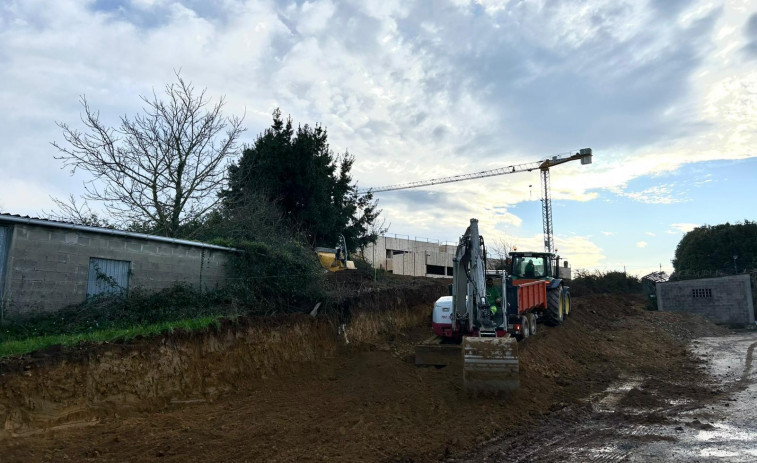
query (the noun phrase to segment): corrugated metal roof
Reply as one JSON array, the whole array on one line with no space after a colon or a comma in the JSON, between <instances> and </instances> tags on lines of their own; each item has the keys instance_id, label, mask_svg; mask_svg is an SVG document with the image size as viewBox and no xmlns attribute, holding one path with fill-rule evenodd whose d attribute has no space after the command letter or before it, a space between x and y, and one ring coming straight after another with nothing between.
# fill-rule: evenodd
<instances>
[{"instance_id":1,"label":"corrugated metal roof","mask_svg":"<svg viewBox=\"0 0 757 463\"><path fill-rule=\"evenodd\" d=\"M236 249L200 242L154 235L132 232L108 228L83 225L70 222L14 214L4 213L0 212L0 223L17 223L80 231L105 234L119 236L178 244L203 248L230 251L237 251Z\"/></svg>"},{"instance_id":2,"label":"corrugated metal roof","mask_svg":"<svg viewBox=\"0 0 757 463\"><path fill-rule=\"evenodd\" d=\"M642 281L648 281L654 283L658 283L665 282L669 280L669 276L664 272L653 272L649 274L642 277Z\"/></svg>"}]
</instances>

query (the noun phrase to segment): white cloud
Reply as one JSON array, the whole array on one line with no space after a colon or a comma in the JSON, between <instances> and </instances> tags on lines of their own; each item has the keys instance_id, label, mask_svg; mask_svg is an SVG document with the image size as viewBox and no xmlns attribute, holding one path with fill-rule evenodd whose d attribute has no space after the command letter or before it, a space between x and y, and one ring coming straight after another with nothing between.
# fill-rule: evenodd
<instances>
[{"instance_id":1,"label":"white cloud","mask_svg":"<svg viewBox=\"0 0 757 463\"><path fill-rule=\"evenodd\" d=\"M335 5L329 0L321 0L323 1L305 2L301 7L301 15L297 27L297 31L304 35L311 35L322 31L327 27L329 20L333 15L335 11Z\"/></svg>"},{"instance_id":2,"label":"white cloud","mask_svg":"<svg viewBox=\"0 0 757 463\"><path fill-rule=\"evenodd\" d=\"M611 236L615 234L613 232L605 231L603 231L599 232L605 236Z\"/></svg>"},{"instance_id":3,"label":"white cloud","mask_svg":"<svg viewBox=\"0 0 757 463\"><path fill-rule=\"evenodd\" d=\"M653 236L652 237L656 236L656 234L652 232L646 232L645 234L649 236Z\"/></svg>"},{"instance_id":4,"label":"white cloud","mask_svg":"<svg viewBox=\"0 0 757 463\"><path fill-rule=\"evenodd\" d=\"M700 224L688 223L674 223L669 226L678 232L682 233L686 233L694 229L695 228L700 226Z\"/></svg>"},{"instance_id":5,"label":"white cloud","mask_svg":"<svg viewBox=\"0 0 757 463\"><path fill-rule=\"evenodd\" d=\"M555 243L556 253L560 255L563 259L569 262L570 266L574 269L594 268L603 265L605 258L604 250L598 246L586 236L565 236L559 235L555 237ZM521 251L532 250L541 251L544 247L543 235L539 234L530 236L517 236L499 235L495 234L494 236L503 238L507 242L515 246Z\"/></svg>"},{"instance_id":6,"label":"white cloud","mask_svg":"<svg viewBox=\"0 0 757 463\"><path fill-rule=\"evenodd\" d=\"M640 241L636 243L636 247L640 248L644 248L648 246L647 245L648 243L644 241Z\"/></svg>"},{"instance_id":7,"label":"white cloud","mask_svg":"<svg viewBox=\"0 0 757 463\"><path fill-rule=\"evenodd\" d=\"M648 204L672 204L681 202L686 199L676 198L673 191L673 185L659 185L635 192L626 192L623 187L619 187L610 189L619 195L637 201Z\"/></svg>"},{"instance_id":8,"label":"white cloud","mask_svg":"<svg viewBox=\"0 0 757 463\"><path fill-rule=\"evenodd\" d=\"M495 168L543 158L570 149L592 146L596 154L593 165L564 164L551 171L552 193L554 200L594 201L607 189L644 204L675 204L685 200L679 185L666 184L628 192L632 179L676 170L687 162L754 157L757 138L757 75L752 62L741 59L743 21L755 10L755 4L726 2L720 10L705 0L695 0L679 9L671 3L603 0L567 1L546 8L545 3L501 0L452 0L453 7L400 0L368 2L320 0L301 3L262 1L187 2L159 0L133 0L107 10L93 10L104 2L9 0L0 9L0 125L3 203L7 211L33 214L48 206L47 193L59 195L78 190L81 178L63 175L48 142L61 139L55 121L76 123L80 109L76 100L81 93L110 121L140 109L138 96L171 81L175 69L214 96L227 95L227 113L247 113L247 143L270 123L270 112L278 106L298 123L324 123L334 151L349 150L357 156L353 174L363 187L405 182ZM479 217L493 233L529 234L526 209L540 210L539 173L535 171L430 188L431 196L381 195L384 216L396 230L442 238L458 237L468 217ZM587 238L573 244L581 263L604 263L604 253ZM674 224L666 233L682 232L682 224ZM9 190L27 192L20 199ZM541 249L541 236L533 244Z\"/></svg>"}]
</instances>

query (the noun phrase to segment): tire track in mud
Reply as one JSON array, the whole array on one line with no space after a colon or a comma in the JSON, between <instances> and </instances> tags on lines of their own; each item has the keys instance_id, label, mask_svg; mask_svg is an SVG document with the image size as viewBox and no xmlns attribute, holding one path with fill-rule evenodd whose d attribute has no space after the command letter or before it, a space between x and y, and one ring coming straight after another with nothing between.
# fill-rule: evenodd
<instances>
[{"instance_id":1,"label":"tire track in mud","mask_svg":"<svg viewBox=\"0 0 757 463\"><path fill-rule=\"evenodd\" d=\"M500 448L516 442L516 445L504 450L486 452L485 461L511 461L516 463L539 462L547 463L552 462L574 461L593 462L605 462L614 463L626 461L630 455L630 450L614 445L599 447L593 445L615 431L609 426L604 426L598 429L590 430L579 427L569 429L543 442L526 440L514 440L507 443L501 443ZM465 460L467 462L476 461L484 455L478 455L477 459Z\"/></svg>"}]
</instances>

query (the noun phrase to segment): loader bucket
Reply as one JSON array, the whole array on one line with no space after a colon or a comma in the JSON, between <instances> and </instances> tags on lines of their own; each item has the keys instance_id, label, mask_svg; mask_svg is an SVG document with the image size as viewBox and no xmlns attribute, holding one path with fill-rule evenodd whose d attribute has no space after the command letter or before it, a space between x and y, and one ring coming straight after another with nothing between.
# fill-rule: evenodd
<instances>
[{"instance_id":1,"label":"loader bucket","mask_svg":"<svg viewBox=\"0 0 757 463\"><path fill-rule=\"evenodd\" d=\"M513 337L464 337L463 342L463 370L464 386L467 392L475 395L482 394L496 395L519 389L519 374L517 342Z\"/></svg>"},{"instance_id":2,"label":"loader bucket","mask_svg":"<svg viewBox=\"0 0 757 463\"><path fill-rule=\"evenodd\" d=\"M342 262L336 259L336 254L332 252L327 252L319 251L317 253L321 266L325 269L332 272L341 271L346 269ZM352 265L354 269L354 262Z\"/></svg>"}]
</instances>

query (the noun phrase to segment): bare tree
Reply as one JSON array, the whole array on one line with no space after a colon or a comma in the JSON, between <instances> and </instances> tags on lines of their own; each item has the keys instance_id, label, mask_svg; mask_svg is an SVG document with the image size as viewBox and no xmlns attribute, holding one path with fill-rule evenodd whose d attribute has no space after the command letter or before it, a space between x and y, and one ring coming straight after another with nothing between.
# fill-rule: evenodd
<instances>
[{"instance_id":1,"label":"bare tree","mask_svg":"<svg viewBox=\"0 0 757 463\"><path fill-rule=\"evenodd\" d=\"M513 247L510 242L503 238L498 238L487 245L487 250L489 255L487 261L487 267L491 270L503 270L507 268L507 261L509 252L513 249Z\"/></svg>"},{"instance_id":2,"label":"bare tree","mask_svg":"<svg viewBox=\"0 0 757 463\"><path fill-rule=\"evenodd\" d=\"M86 200L79 202L72 194L65 200L59 198L51 197L52 201L57 205L57 211L47 212L43 211L43 215L51 219L56 220L68 221L78 224L97 227L114 228L114 226L106 219L102 217L90 208Z\"/></svg>"},{"instance_id":3,"label":"bare tree","mask_svg":"<svg viewBox=\"0 0 757 463\"><path fill-rule=\"evenodd\" d=\"M205 96L205 89L198 92L177 73L177 82L165 86L165 100L160 100L154 91L151 98L141 97L145 105L143 112L133 117L121 116L119 127L110 127L100 121L99 112L91 109L85 97L81 96L83 132L72 128L63 122L58 124L68 145L62 146L53 141L60 154L55 159L63 160L66 167L88 171L93 178L85 182L86 193L84 199L102 203L117 225L122 227L136 224L167 236L179 236L182 225L197 220L219 202L217 191L222 185L226 167L223 161L237 150L237 139L244 130L241 126L243 118L223 116L224 97L214 103Z\"/></svg>"}]
</instances>

